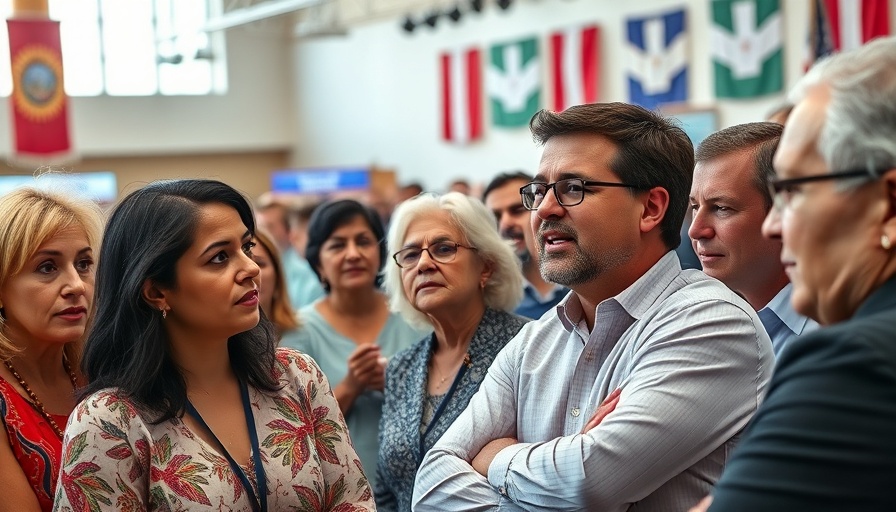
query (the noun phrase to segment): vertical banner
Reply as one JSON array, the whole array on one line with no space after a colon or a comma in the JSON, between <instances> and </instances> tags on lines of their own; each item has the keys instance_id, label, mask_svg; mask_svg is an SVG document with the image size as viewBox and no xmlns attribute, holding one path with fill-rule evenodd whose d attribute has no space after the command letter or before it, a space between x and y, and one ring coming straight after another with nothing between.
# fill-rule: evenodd
<instances>
[{"instance_id":1,"label":"vertical banner","mask_svg":"<svg viewBox=\"0 0 896 512\"><path fill-rule=\"evenodd\" d=\"M531 118L538 110L540 105L541 77L540 61L538 51L538 40L534 37L510 43L493 45L490 50L490 58L487 74L488 94L492 111L493 125L503 127L514 127L527 126Z\"/></svg>"},{"instance_id":2,"label":"vertical banner","mask_svg":"<svg viewBox=\"0 0 896 512\"><path fill-rule=\"evenodd\" d=\"M15 160L45 162L49 160L67 156L71 151L68 123L67 102L63 86L63 72L59 26L57 21L38 19L7 19L13 83L11 102L13 122Z\"/></svg>"},{"instance_id":3,"label":"vertical banner","mask_svg":"<svg viewBox=\"0 0 896 512\"><path fill-rule=\"evenodd\" d=\"M592 25L555 31L549 37L551 61L550 75L553 86L553 96L552 109L557 112L563 111L570 106L596 102L598 98L599 40L600 32L598 26Z\"/></svg>"},{"instance_id":4,"label":"vertical banner","mask_svg":"<svg viewBox=\"0 0 896 512\"><path fill-rule=\"evenodd\" d=\"M483 133L482 76L481 54L479 49L464 49L444 52L439 55L441 73L442 99L442 136L444 140L455 143L467 143L480 139Z\"/></svg>"},{"instance_id":5,"label":"vertical banner","mask_svg":"<svg viewBox=\"0 0 896 512\"><path fill-rule=\"evenodd\" d=\"M636 18L626 19L627 45L626 65L628 78L630 102L652 110L662 104L686 102L688 98L687 81L688 58L687 51L686 11L682 9L663 14Z\"/></svg>"}]
</instances>

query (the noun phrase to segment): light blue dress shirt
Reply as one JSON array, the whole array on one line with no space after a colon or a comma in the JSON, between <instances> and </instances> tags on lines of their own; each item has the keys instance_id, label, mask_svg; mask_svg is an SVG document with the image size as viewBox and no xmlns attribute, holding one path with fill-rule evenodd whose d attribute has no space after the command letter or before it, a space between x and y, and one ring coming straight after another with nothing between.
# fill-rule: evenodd
<instances>
[{"instance_id":1,"label":"light blue dress shirt","mask_svg":"<svg viewBox=\"0 0 896 512\"><path fill-rule=\"evenodd\" d=\"M793 339L805 333L811 332L819 327L816 322L797 313L791 305L792 283L788 283L767 305L757 313L771 340L776 358L780 356L781 351Z\"/></svg>"}]
</instances>

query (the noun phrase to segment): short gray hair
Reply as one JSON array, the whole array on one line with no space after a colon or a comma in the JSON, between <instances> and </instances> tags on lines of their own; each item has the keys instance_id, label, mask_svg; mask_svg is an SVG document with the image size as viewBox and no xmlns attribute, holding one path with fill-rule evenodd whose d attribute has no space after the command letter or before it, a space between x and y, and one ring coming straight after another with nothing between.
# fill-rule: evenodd
<instances>
[{"instance_id":1,"label":"short gray hair","mask_svg":"<svg viewBox=\"0 0 896 512\"><path fill-rule=\"evenodd\" d=\"M896 38L892 36L875 40L855 50L837 54L816 64L791 91L788 99L795 104L805 99L811 89L819 85L829 87L831 97L824 124L816 146L831 172L865 168L870 172L867 179L848 180L854 187L873 178L872 171L896 167L896 68Z\"/></svg>"},{"instance_id":2,"label":"short gray hair","mask_svg":"<svg viewBox=\"0 0 896 512\"><path fill-rule=\"evenodd\" d=\"M520 262L509 243L500 237L494 215L479 200L457 192L450 192L443 195L424 193L402 203L397 207L392 217L387 239L388 253L393 254L401 249L409 226L413 221L435 212L443 211L449 214L452 225L459 230L465 239L457 241L476 248L480 257L493 268L493 272L485 287L484 296L486 307L512 312L522 298L523 280ZM428 317L416 309L404 295L401 278L401 270L394 261L387 264L385 272L385 287L390 299L391 310L401 314L408 323L420 327L430 327L431 323Z\"/></svg>"}]
</instances>

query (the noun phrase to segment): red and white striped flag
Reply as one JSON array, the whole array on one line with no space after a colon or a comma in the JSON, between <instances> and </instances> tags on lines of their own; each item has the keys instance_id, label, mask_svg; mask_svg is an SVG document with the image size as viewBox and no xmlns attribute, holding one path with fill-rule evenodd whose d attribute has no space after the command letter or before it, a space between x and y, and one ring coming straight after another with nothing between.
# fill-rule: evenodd
<instances>
[{"instance_id":1,"label":"red and white striped flag","mask_svg":"<svg viewBox=\"0 0 896 512\"><path fill-rule=\"evenodd\" d=\"M445 52L440 55L442 83L442 135L445 140L460 143L469 142L481 138L483 130L482 69L480 49L465 49Z\"/></svg>"},{"instance_id":2,"label":"red and white striped flag","mask_svg":"<svg viewBox=\"0 0 896 512\"><path fill-rule=\"evenodd\" d=\"M558 112L575 105L598 101L599 29L595 24L555 32L550 35L551 77L554 91L552 109Z\"/></svg>"},{"instance_id":3,"label":"red and white striped flag","mask_svg":"<svg viewBox=\"0 0 896 512\"><path fill-rule=\"evenodd\" d=\"M824 0L826 14L830 27L835 50L844 51L853 49L876 37L888 35L890 33L888 0Z\"/></svg>"}]
</instances>

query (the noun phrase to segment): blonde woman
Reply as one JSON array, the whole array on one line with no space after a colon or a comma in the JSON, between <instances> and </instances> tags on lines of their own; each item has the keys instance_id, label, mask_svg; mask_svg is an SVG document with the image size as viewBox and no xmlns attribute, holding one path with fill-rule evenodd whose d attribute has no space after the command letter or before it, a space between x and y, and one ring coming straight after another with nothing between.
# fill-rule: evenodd
<instances>
[{"instance_id":1,"label":"blonde woman","mask_svg":"<svg viewBox=\"0 0 896 512\"><path fill-rule=\"evenodd\" d=\"M101 230L101 215L96 204L66 195L24 187L0 198L0 297L0 413L6 436L0 436L0 485L3 494L0 511L50 511L59 470L63 429L76 403L75 390L85 382L78 369L81 345L92 313L95 264Z\"/></svg>"}]
</instances>

